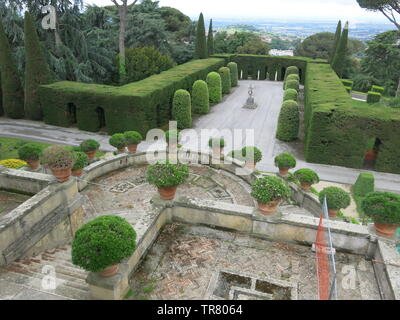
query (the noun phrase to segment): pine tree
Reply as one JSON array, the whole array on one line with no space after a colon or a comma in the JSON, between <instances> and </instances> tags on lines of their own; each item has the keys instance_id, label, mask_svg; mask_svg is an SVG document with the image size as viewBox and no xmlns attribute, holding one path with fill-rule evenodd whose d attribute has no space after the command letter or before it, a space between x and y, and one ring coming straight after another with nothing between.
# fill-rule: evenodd
<instances>
[{"instance_id":1,"label":"pine tree","mask_svg":"<svg viewBox=\"0 0 400 320\"><path fill-rule=\"evenodd\" d=\"M25 75L25 101L24 105L25 111L25 117L32 120L42 120L43 115L38 93L38 87L42 84L48 84L50 81L50 73L48 65L41 49L39 40L33 20L29 12L25 12L25 19L24 29L25 35L25 52L26 56Z\"/></svg>"},{"instance_id":2,"label":"pine tree","mask_svg":"<svg viewBox=\"0 0 400 320\"><path fill-rule=\"evenodd\" d=\"M23 90L18 74L16 66L14 63L9 43L4 30L2 22L0 20L0 62L1 76L2 98L4 114L8 117L17 119L18 118L23 118L24 114L23 97Z\"/></svg>"},{"instance_id":3,"label":"pine tree","mask_svg":"<svg viewBox=\"0 0 400 320\"><path fill-rule=\"evenodd\" d=\"M340 78L344 75L343 74L346 62L346 57L348 53L347 46L348 48L348 37L349 29L348 31L349 25L347 21L346 24L342 33L340 39L336 52L335 56L332 63L332 67Z\"/></svg>"},{"instance_id":4,"label":"pine tree","mask_svg":"<svg viewBox=\"0 0 400 320\"><path fill-rule=\"evenodd\" d=\"M194 54L195 59L205 59L208 57L207 42L205 32L205 27L203 14L201 12L197 26L196 35L195 52L195 56Z\"/></svg>"},{"instance_id":5,"label":"pine tree","mask_svg":"<svg viewBox=\"0 0 400 320\"><path fill-rule=\"evenodd\" d=\"M207 42L208 51L208 55L211 56L214 54L214 40L213 29L212 20L211 18L210 23L208 35Z\"/></svg>"},{"instance_id":6,"label":"pine tree","mask_svg":"<svg viewBox=\"0 0 400 320\"><path fill-rule=\"evenodd\" d=\"M339 20L336 30L332 52L330 53L329 62L330 63L332 64L334 58L339 42L341 36L342 26L341 20Z\"/></svg>"}]
</instances>

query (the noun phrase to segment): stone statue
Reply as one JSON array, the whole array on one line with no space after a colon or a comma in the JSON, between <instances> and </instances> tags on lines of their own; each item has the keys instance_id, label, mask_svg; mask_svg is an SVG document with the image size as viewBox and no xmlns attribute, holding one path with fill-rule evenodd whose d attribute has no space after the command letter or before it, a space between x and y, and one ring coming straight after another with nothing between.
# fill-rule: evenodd
<instances>
[{"instance_id":1,"label":"stone statue","mask_svg":"<svg viewBox=\"0 0 400 320\"><path fill-rule=\"evenodd\" d=\"M251 85L250 84L248 92L249 96L244 107L244 108L249 109L255 109L259 106L255 103L255 100L253 96L254 94L254 87Z\"/></svg>"}]
</instances>

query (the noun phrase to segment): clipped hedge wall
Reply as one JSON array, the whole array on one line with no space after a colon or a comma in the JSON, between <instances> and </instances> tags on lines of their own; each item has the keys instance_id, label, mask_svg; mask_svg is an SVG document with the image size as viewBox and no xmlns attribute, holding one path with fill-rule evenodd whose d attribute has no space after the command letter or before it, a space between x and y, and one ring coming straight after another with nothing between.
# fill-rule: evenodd
<instances>
[{"instance_id":1,"label":"clipped hedge wall","mask_svg":"<svg viewBox=\"0 0 400 320\"><path fill-rule=\"evenodd\" d=\"M186 129L192 127L192 119L191 98L190 93L185 90L181 89L176 91L173 101L173 109L172 111L173 119L177 121L177 125L178 129Z\"/></svg>"},{"instance_id":2,"label":"clipped hedge wall","mask_svg":"<svg viewBox=\"0 0 400 320\"><path fill-rule=\"evenodd\" d=\"M300 85L298 80L288 80L286 81L285 90L289 89L293 89L297 91L298 92L300 88Z\"/></svg>"},{"instance_id":3,"label":"clipped hedge wall","mask_svg":"<svg viewBox=\"0 0 400 320\"><path fill-rule=\"evenodd\" d=\"M352 80L345 79L341 79L341 81L345 87L350 87L352 90L354 83Z\"/></svg>"},{"instance_id":4,"label":"clipped hedge wall","mask_svg":"<svg viewBox=\"0 0 400 320\"><path fill-rule=\"evenodd\" d=\"M385 90L385 88L381 86L373 85L371 89L372 92L377 92L381 94L382 96Z\"/></svg>"},{"instance_id":5,"label":"clipped hedge wall","mask_svg":"<svg viewBox=\"0 0 400 320\"><path fill-rule=\"evenodd\" d=\"M206 82L208 86L209 92L210 103L214 104L216 103L220 103L222 100L222 82L220 74L216 72L211 72L211 73L207 75L207 77Z\"/></svg>"},{"instance_id":6,"label":"clipped hedge wall","mask_svg":"<svg viewBox=\"0 0 400 320\"><path fill-rule=\"evenodd\" d=\"M194 84L192 90L192 112L196 114L207 114L209 111L210 104L209 99L209 94L208 87L206 82L202 80L197 80Z\"/></svg>"},{"instance_id":7,"label":"clipped hedge wall","mask_svg":"<svg viewBox=\"0 0 400 320\"><path fill-rule=\"evenodd\" d=\"M221 67L219 70L219 73L221 77L222 87L222 93L225 94L229 94L231 90L231 73L229 68L225 67Z\"/></svg>"},{"instance_id":8,"label":"clipped hedge wall","mask_svg":"<svg viewBox=\"0 0 400 320\"><path fill-rule=\"evenodd\" d=\"M238 67L237 63L233 62L229 62L227 66L230 70L231 74L231 86L232 88L237 86L238 84L238 80L239 76L238 71Z\"/></svg>"},{"instance_id":9,"label":"clipped hedge wall","mask_svg":"<svg viewBox=\"0 0 400 320\"><path fill-rule=\"evenodd\" d=\"M370 104L378 103L381 99L381 93L377 92L369 91L367 97L367 103Z\"/></svg>"},{"instance_id":10,"label":"clipped hedge wall","mask_svg":"<svg viewBox=\"0 0 400 320\"><path fill-rule=\"evenodd\" d=\"M286 90L285 90L284 94L283 101L292 100L297 101L298 97L298 92L294 89L288 89Z\"/></svg>"},{"instance_id":11,"label":"clipped hedge wall","mask_svg":"<svg viewBox=\"0 0 400 320\"><path fill-rule=\"evenodd\" d=\"M49 124L65 127L71 126L69 109L73 104L77 112L77 122L79 129L94 132L98 131L104 120L109 134L128 131L137 131L144 136L151 129L165 125L172 117L172 103L175 91L181 89L190 90L196 80L205 80L209 73L216 70L225 65L225 60L218 58L195 60L135 83L131 83L120 87L64 81L38 87L44 114L44 121Z\"/></svg>"},{"instance_id":12,"label":"clipped hedge wall","mask_svg":"<svg viewBox=\"0 0 400 320\"><path fill-rule=\"evenodd\" d=\"M375 189L375 182L374 175L369 173L361 173L353 187L353 191L356 196L359 196L364 197L369 193L374 191Z\"/></svg>"},{"instance_id":13,"label":"clipped hedge wall","mask_svg":"<svg viewBox=\"0 0 400 320\"><path fill-rule=\"evenodd\" d=\"M300 122L300 117L299 108L297 102L292 100L288 100L283 103L279 116L277 133L276 137L280 140L285 142L289 142L298 139L299 130Z\"/></svg>"}]
</instances>

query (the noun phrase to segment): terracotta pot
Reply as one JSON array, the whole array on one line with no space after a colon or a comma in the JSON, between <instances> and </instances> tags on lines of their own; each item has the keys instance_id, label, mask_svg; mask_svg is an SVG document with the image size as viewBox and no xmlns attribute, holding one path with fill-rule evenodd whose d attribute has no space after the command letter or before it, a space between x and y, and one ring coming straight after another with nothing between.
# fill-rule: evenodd
<instances>
[{"instance_id":1,"label":"terracotta pot","mask_svg":"<svg viewBox=\"0 0 400 320\"><path fill-rule=\"evenodd\" d=\"M245 166L250 169L253 170L255 170L256 166L256 163L250 162L246 162Z\"/></svg>"},{"instance_id":2,"label":"terracotta pot","mask_svg":"<svg viewBox=\"0 0 400 320\"><path fill-rule=\"evenodd\" d=\"M281 201L279 200L275 200L277 201L272 201L268 203L264 203L258 202L259 209L261 212L262 213L266 215L272 215L276 212Z\"/></svg>"},{"instance_id":3,"label":"terracotta pot","mask_svg":"<svg viewBox=\"0 0 400 320\"><path fill-rule=\"evenodd\" d=\"M378 235L388 238L392 238L396 232L398 227L397 225L384 224L375 222L375 229Z\"/></svg>"},{"instance_id":4,"label":"terracotta pot","mask_svg":"<svg viewBox=\"0 0 400 320\"><path fill-rule=\"evenodd\" d=\"M301 186L302 190L307 191L311 189L312 185L313 184L301 183Z\"/></svg>"},{"instance_id":5,"label":"terracotta pot","mask_svg":"<svg viewBox=\"0 0 400 320\"><path fill-rule=\"evenodd\" d=\"M118 153L120 154L125 153L126 147L121 147L123 148L118 148Z\"/></svg>"},{"instance_id":6,"label":"terracotta pot","mask_svg":"<svg viewBox=\"0 0 400 320\"><path fill-rule=\"evenodd\" d=\"M117 264L106 268L98 273L98 275L102 277L107 278L111 277L117 274L119 269L119 264Z\"/></svg>"},{"instance_id":7,"label":"terracotta pot","mask_svg":"<svg viewBox=\"0 0 400 320\"><path fill-rule=\"evenodd\" d=\"M367 152L366 150L365 156L365 160L376 160L377 156L377 151L375 150L368 150Z\"/></svg>"},{"instance_id":8,"label":"terracotta pot","mask_svg":"<svg viewBox=\"0 0 400 320\"><path fill-rule=\"evenodd\" d=\"M328 209L329 218L330 217L335 218L339 212L339 210L335 209Z\"/></svg>"},{"instance_id":9,"label":"terracotta pot","mask_svg":"<svg viewBox=\"0 0 400 320\"><path fill-rule=\"evenodd\" d=\"M97 150L92 150L94 151L88 151L84 153L90 158L88 159L94 159L96 154Z\"/></svg>"},{"instance_id":10,"label":"terracotta pot","mask_svg":"<svg viewBox=\"0 0 400 320\"><path fill-rule=\"evenodd\" d=\"M129 153L136 153L137 151L138 145L132 144L133 145L128 145L128 149Z\"/></svg>"},{"instance_id":11,"label":"terracotta pot","mask_svg":"<svg viewBox=\"0 0 400 320\"><path fill-rule=\"evenodd\" d=\"M34 170L38 169L40 165L40 160L28 160L26 161L31 169Z\"/></svg>"},{"instance_id":12,"label":"terracotta pot","mask_svg":"<svg viewBox=\"0 0 400 320\"><path fill-rule=\"evenodd\" d=\"M289 168L279 168L279 171L280 175L284 176L288 175L289 171Z\"/></svg>"},{"instance_id":13,"label":"terracotta pot","mask_svg":"<svg viewBox=\"0 0 400 320\"><path fill-rule=\"evenodd\" d=\"M70 168L51 168L51 170L53 174L60 183L61 183L65 182L69 180L72 173L72 169Z\"/></svg>"},{"instance_id":14,"label":"terracotta pot","mask_svg":"<svg viewBox=\"0 0 400 320\"><path fill-rule=\"evenodd\" d=\"M76 177L81 177L83 173L83 169L79 169L77 170L72 170L72 175Z\"/></svg>"},{"instance_id":15,"label":"terracotta pot","mask_svg":"<svg viewBox=\"0 0 400 320\"><path fill-rule=\"evenodd\" d=\"M178 186L173 186L171 187L162 187L158 189L159 191L160 196L165 200L173 200L175 197Z\"/></svg>"}]
</instances>

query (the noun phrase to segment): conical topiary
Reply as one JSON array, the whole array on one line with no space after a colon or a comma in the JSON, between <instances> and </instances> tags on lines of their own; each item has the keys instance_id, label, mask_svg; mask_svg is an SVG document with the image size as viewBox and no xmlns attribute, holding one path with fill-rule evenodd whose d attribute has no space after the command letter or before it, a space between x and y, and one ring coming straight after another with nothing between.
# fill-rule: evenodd
<instances>
[{"instance_id":1,"label":"conical topiary","mask_svg":"<svg viewBox=\"0 0 400 320\"><path fill-rule=\"evenodd\" d=\"M231 90L231 80L230 69L227 67L222 67L219 69L219 73L221 77L222 85L222 93L225 94L229 94Z\"/></svg>"},{"instance_id":2,"label":"conical topiary","mask_svg":"<svg viewBox=\"0 0 400 320\"><path fill-rule=\"evenodd\" d=\"M210 73L209 73L206 80L208 87L209 91L210 103L214 104L222 101L222 83L220 74L216 72L212 72Z\"/></svg>"},{"instance_id":3,"label":"conical topiary","mask_svg":"<svg viewBox=\"0 0 400 320\"><path fill-rule=\"evenodd\" d=\"M190 93L185 90L181 89L176 91L174 96L173 103L173 109L172 114L175 121L176 119L178 129L184 129L191 128L192 126L191 98Z\"/></svg>"},{"instance_id":4,"label":"conical topiary","mask_svg":"<svg viewBox=\"0 0 400 320\"><path fill-rule=\"evenodd\" d=\"M195 51L194 58L197 59L205 59L208 57L207 42L205 32L204 16L201 12L197 25L196 34Z\"/></svg>"},{"instance_id":5,"label":"conical topiary","mask_svg":"<svg viewBox=\"0 0 400 320\"><path fill-rule=\"evenodd\" d=\"M330 52L329 61L329 63L332 63L333 60L339 43L341 36L342 28L342 24L340 19L339 21L336 30L332 52Z\"/></svg>"},{"instance_id":6,"label":"conical topiary","mask_svg":"<svg viewBox=\"0 0 400 320\"><path fill-rule=\"evenodd\" d=\"M236 87L238 84L238 76L239 78L238 71L238 67L237 63L233 62L231 62L226 66L230 69L231 75L231 85L232 87Z\"/></svg>"},{"instance_id":7,"label":"conical topiary","mask_svg":"<svg viewBox=\"0 0 400 320\"><path fill-rule=\"evenodd\" d=\"M209 104L210 106L209 98L209 94L208 87L206 82L202 80L197 80L194 84L192 90L192 109L193 113L198 114L207 114L209 111Z\"/></svg>"},{"instance_id":8,"label":"conical topiary","mask_svg":"<svg viewBox=\"0 0 400 320\"><path fill-rule=\"evenodd\" d=\"M209 30L207 40L208 55L211 56L214 54L214 38L213 31L212 20L211 18L210 23Z\"/></svg>"},{"instance_id":9,"label":"conical topiary","mask_svg":"<svg viewBox=\"0 0 400 320\"><path fill-rule=\"evenodd\" d=\"M349 25L347 21L346 24L341 36L340 39L332 64L332 67L339 77L341 78L343 75L346 62L346 57L348 53L348 35L349 29L348 31Z\"/></svg>"}]
</instances>

